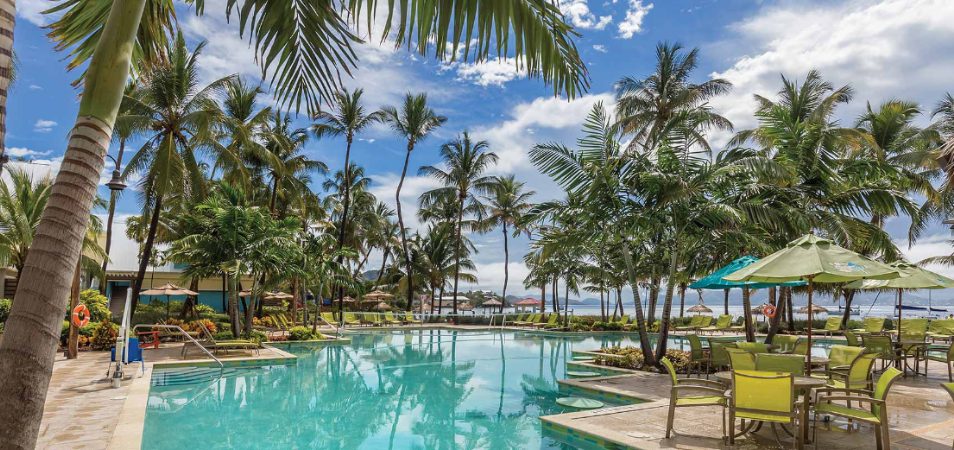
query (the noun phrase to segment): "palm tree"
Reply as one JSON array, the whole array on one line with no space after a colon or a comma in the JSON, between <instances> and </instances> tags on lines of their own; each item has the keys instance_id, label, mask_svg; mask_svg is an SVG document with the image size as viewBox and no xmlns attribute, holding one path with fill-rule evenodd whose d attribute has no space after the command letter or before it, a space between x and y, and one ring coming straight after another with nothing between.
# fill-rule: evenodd
<instances>
[{"instance_id":1,"label":"palm tree","mask_svg":"<svg viewBox=\"0 0 954 450\"><path fill-rule=\"evenodd\" d=\"M436 178L444 186L427 192L420 197L422 206L445 199L454 199L456 203L455 208L457 216L455 222L455 247L456 265L454 281L453 314L457 315L457 306L460 260L462 249L462 222L465 214L476 216L479 224L485 209L478 196L489 194L494 187L495 177L483 175L499 159L495 153L487 151L489 144L485 141L472 141L468 133L464 132L460 137L441 146L440 153L444 169L434 166L421 167L419 174Z\"/></svg>"},{"instance_id":2,"label":"palm tree","mask_svg":"<svg viewBox=\"0 0 954 450\"><path fill-rule=\"evenodd\" d=\"M221 126L221 133L225 142L224 146L214 146L216 157L209 178L214 180L216 169L223 169L223 180L249 188L251 175L248 171L249 166L254 168L272 161L262 142L266 138L265 134L272 112L271 107L259 108L257 98L263 91L261 87L248 84L243 79L235 77L226 82L222 103L223 115Z\"/></svg>"},{"instance_id":3,"label":"palm tree","mask_svg":"<svg viewBox=\"0 0 954 450\"><path fill-rule=\"evenodd\" d=\"M523 216L533 205L528 201L536 193L532 191L524 191L525 183L516 181L513 175L497 178L491 190L491 194L485 198L488 209L487 225L491 227L501 226L503 232L505 261L504 268L504 283L502 293L503 302L501 302L500 310L502 314L506 301L506 297L509 274L508 226L513 231L513 237L517 237L521 232L528 232L523 223Z\"/></svg>"},{"instance_id":4,"label":"palm tree","mask_svg":"<svg viewBox=\"0 0 954 450\"><path fill-rule=\"evenodd\" d=\"M404 224L400 196L409 164L411 154L416 145L447 120L446 117L438 115L435 111L428 106L426 94L413 95L409 93L405 97L401 110L389 106L383 109L385 120L394 130L407 140L406 153L400 180L395 193L395 197L399 228L401 231L402 245L408 281L407 288L407 299L410 305L413 301L413 270L408 243L406 228Z\"/></svg>"},{"instance_id":5,"label":"palm tree","mask_svg":"<svg viewBox=\"0 0 954 450\"><path fill-rule=\"evenodd\" d=\"M268 157L264 163L264 171L270 180L270 191L268 207L271 214L283 217L286 210L289 199L311 194L309 186L311 172L324 173L329 169L323 162L310 159L304 152L304 145L307 141L308 135L306 128L293 128L290 115L276 112L272 116L268 128L263 134L265 141L264 146ZM282 211L277 211L280 206Z\"/></svg>"},{"instance_id":6,"label":"palm tree","mask_svg":"<svg viewBox=\"0 0 954 450\"><path fill-rule=\"evenodd\" d=\"M138 116L132 120L149 121L153 132L143 145L131 159L124 173L125 177L142 172L143 217L150 220L136 279L132 286L132 310L135 311L146 270L152 254L164 200L171 195L201 197L205 189L205 176L194 154L197 148L212 140L212 126L220 121L222 112L214 97L223 89L230 78L223 78L203 87L198 87L197 58L204 44L200 44L191 54L188 50L181 32L168 50L169 62L156 65L145 73L137 94L127 98L131 103L130 107Z\"/></svg>"},{"instance_id":7,"label":"palm tree","mask_svg":"<svg viewBox=\"0 0 954 450\"><path fill-rule=\"evenodd\" d=\"M940 153L944 163L944 168L949 185L954 178L954 96L950 93L946 93L945 96L938 104L932 112L932 118L937 120L932 126L939 134L943 142L940 147Z\"/></svg>"},{"instance_id":8,"label":"palm tree","mask_svg":"<svg viewBox=\"0 0 954 450\"><path fill-rule=\"evenodd\" d=\"M345 170L344 177L343 210L340 220L338 242L339 250L344 244L344 230L346 229L350 204L350 156L352 144L356 135L372 125L384 119L384 113L380 111L366 112L361 100L363 89L357 89L351 93L346 89L335 93L333 97L333 102L328 110L320 109L316 114L314 119L316 123L311 127L317 136L344 136L346 144L344 164Z\"/></svg>"},{"instance_id":9,"label":"palm tree","mask_svg":"<svg viewBox=\"0 0 954 450\"><path fill-rule=\"evenodd\" d=\"M35 182L27 172L21 169L15 168L9 171L10 183L0 183L0 226L3 230L0 234L0 261L5 266L12 266L16 269L18 274L22 273L23 268L39 222L49 199L53 181L48 178L41 179Z\"/></svg>"}]
</instances>

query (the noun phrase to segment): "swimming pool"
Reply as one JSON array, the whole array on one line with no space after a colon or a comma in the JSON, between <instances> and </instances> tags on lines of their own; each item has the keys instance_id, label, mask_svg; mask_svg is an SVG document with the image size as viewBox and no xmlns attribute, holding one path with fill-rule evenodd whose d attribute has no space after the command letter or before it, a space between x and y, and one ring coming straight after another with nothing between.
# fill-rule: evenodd
<instances>
[{"instance_id":1,"label":"swimming pool","mask_svg":"<svg viewBox=\"0 0 954 450\"><path fill-rule=\"evenodd\" d=\"M542 432L539 416L571 411L555 403L558 397L581 393L561 391L557 380L566 378L566 361L572 361L574 350L593 350L604 346L639 345L628 334L581 335L528 333L509 331L463 331L422 329L350 334L350 345L288 344L284 349L298 356L297 365L226 369L220 379L218 369L185 368L154 370L148 402L142 444L142 449L216 448L314 448L319 449L478 448L493 449L516 448L538 449L573 448ZM674 336L670 348L684 348L686 341Z\"/></svg>"},{"instance_id":2,"label":"swimming pool","mask_svg":"<svg viewBox=\"0 0 954 450\"><path fill-rule=\"evenodd\" d=\"M410 330L381 333L351 334L352 344L335 346L291 345L285 348L299 357L297 365L227 369L222 378L214 379L219 369L158 369L153 375L144 427L142 449L203 448L316 448L320 449L447 448L568 448L542 433L539 416L569 411L554 402L561 394L556 380L563 379L572 350L590 350L606 345L638 345L627 336L618 335L582 336L547 336L519 332L427 330Z\"/></svg>"}]
</instances>

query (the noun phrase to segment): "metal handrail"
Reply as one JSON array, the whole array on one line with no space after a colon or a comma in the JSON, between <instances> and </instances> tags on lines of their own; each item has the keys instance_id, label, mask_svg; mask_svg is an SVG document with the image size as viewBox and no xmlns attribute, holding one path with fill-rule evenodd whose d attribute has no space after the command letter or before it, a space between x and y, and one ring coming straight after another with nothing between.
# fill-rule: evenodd
<instances>
[{"instance_id":1,"label":"metal handrail","mask_svg":"<svg viewBox=\"0 0 954 450\"><path fill-rule=\"evenodd\" d=\"M131 329L135 333L136 329L140 327L161 328L173 329L178 331L209 356L220 366L220 370L224 368L224 364L207 349L203 346L194 338L183 329L177 325L161 324L137 324Z\"/></svg>"}]
</instances>

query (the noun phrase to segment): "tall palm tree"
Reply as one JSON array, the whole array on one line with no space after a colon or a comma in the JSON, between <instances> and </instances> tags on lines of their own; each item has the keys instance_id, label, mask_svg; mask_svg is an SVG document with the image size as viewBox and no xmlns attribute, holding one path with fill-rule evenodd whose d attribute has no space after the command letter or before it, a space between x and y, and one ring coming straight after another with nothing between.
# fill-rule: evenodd
<instances>
[{"instance_id":1,"label":"tall palm tree","mask_svg":"<svg viewBox=\"0 0 954 450\"><path fill-rule=\"evenodd\" d=\"M950 93L946 93L943 99L940 101L932 112L932 116L936 121L932 126L939 134L943 142L940 147L940 154L944 163L948 184L952 184L952 180L954 180L954 96Z\"/></svg>"},{"instance_id":2,"label":"tall palm tree","mask_svg":"<svg viewBox=\"0 0 954 450\"><path fill-rule=\"evenodd\" d=\"M2 230L0 234L0 261L5 266L13 266L19 274L21 274L39 222L49 199L53 181L47 177L36 181L25 171L21 169L15 168L8 171L10 183L0 183L0 226Z\"/></svg>"},{"instance_id":3,"label":"tall palm tree","mask_svg":"<svg viewBox=\"0 0 954 450\"><path fill-rule=\"evenodd\" d=\"M495 181L490 195L485 198L487 206L487 226L494 227L498 226L502 228L505 258L504 271L504 281L502 293L503 302L501 302L500 310L502 314L506 300L507 288L509 277L509 268L508 227L512 232L514 238L527 231L523 221L524 214L529 211L532 206L530 199L536 192L524 190L525 183L517 181L513 175L503 177L498 177Z\"/></svg>"},{"instance_id":4,"label":"tall palm tree","mask_svg":"<svg viewBox=\"0 0 954 450\"><path fill-rule=\"evenodd\" d=\"M283 216L289 199L312 193L308 186L311 174L316 172L320 174L327 172L327 165L323 162L311 159L305 154L304 146L308 139L308 134L306 128L294 128L290 115L276 112L272 115L268 128L263 134L265 142L264 146L268 157L264 162L264 171L269 180L270 190L268 208L273 215Z\"/></svg>"},{"instance_id":5,"label":"tall palm tree","mask_svg":"<svg viewBox=\"0 0 954 450\"><path fill-rule=\"evenodd\" d=\"M247 189L251 187L250 183L252 175L248 171L249 166L255 167L272 161L263 144L273 109L269 107L259 108L258 97L263 91L260 86L247 84L243 79L235 77L226 83L222 103L223 114L221 129L224 145L215 147L215 160L209 179L215 179L217 169L223 169L223 179L231 183L240 185Z\"/></svg>"},{"instance_id":6,"label":"tall palm tree","mask_svg":"<svg viewBox=\"0 0 954 450\"><path fill-rule=\"evenodd\" d=\"M413 304L413 270L407 236L407 232L404 223L400 196L409 164L411 154L417 144L445 122L447 118L436 113L427 103L426 94L419 94L415 95L408 93L405 97L400 110L393 107L385 107L383 110L386 122L406 140L406 153L400 180L395 193L395 197L399 228L401 232L403 255L407 273L407 300L409 304Z\"/></svg>"},{"instance_id":7,"label":"tall palm tree","mask_svg":"<svg viewBox=\"0 0 954 450\"><path fill-rule=\"evenodd\" d=\"M148 217L149 223L137 274L132 286L132 310L135 311L144 276L152 255L164 200L171 195L183 197L201 197L205 189L205 176L195 154L198 148L213 140L214 133L212 127L221 120L222 112L214 97L223 89L230 78L223 78L205 86L199 86L197 60L204 43L190 53L180 32L168 50L169 61L154 66L145 73L135 95L127 98L131 104L130 119L140 122L148 121L152 131L141 148L134 154L124 172L124 176L142 173L141 182L144 219Z\"/></svg>"},{"instance_id":8,"label":"tall palm tree","mask_svg":"<svg viewBox=\"0 0 954 450\"><path fill-rule=\"evenodd\" d=\"M432 166L421 167L420 174L436 178L444 186L424 193L421 198L422 206L445 199L454 199L456 204L455 233L455 257L456 255L453 301L453 314L457 315L457 307L460 259L462 250L462 227L464 214L476 216L479 224L485 210L479 196L489 194L493 188L496 177L483 175L499 160L495 153L487 151L489 144L485 141L472 141L468 133L464 133L456 139L441 146L440 152L443 168Z\"/></svg>"},{"instance_id":9,"label":"tall palm tree","mask_svg":"<svg viewBox=\"0 0 954 450\"><path fill-rule=\"evenodd\" d=\"M0 378L6 381L0 388L0 420L7 425L0 432L0 441L16 447L31 448L35 443L51 371L62 300L69 293L71 273L80 254L82 240L107 150L125 84L131 67L147 67L159 59L169 33L176 27L174 3L161 0L131 0L119 2L95 2L67 0L56 5L53 12L62 14L50 29L59 49L71 49L70 68L84 67L81 101L51 200L54 207L43 218L34 245L42 249L32 261L28 260L20 282L30 287L20 294L28 301L15 302L0 347ZM461 0L439 6L422 0L395 3L394 14L376 17L373 1L357 0L343 4L328 2L264 0L225 10L242 25L241 32L255 43L259 63L270 78L277 98L285 105L303 105L311 111L340 87L340 73L350 74L358 62L353 47L359 40L351 28L363 26L386 30L384 38L392 37L397 45L407 44L420 54L432 54L441 59L457 57L459 44L464 44L463 58L481 61L493 53L512 54L521 67L554 86L554 92L575 96L588 87L586 68L574 45L576 34L565 21L557 5L550 1L518 0L503 9L471 4L465 9ZM196 12L205 13L201 1Z\"/></svg>"}]
</instances>

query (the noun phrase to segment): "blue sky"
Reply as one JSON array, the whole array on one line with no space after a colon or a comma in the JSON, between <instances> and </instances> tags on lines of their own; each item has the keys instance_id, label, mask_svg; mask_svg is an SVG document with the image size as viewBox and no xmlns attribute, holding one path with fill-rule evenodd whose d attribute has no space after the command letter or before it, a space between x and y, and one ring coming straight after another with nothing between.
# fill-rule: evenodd
<instances>
[{"instance_id":1,"label":"blue sky","mask_svg":"<svg viewBox=\"0 0 954 450\"><path fill-rule=\"evenodd\" d=\"M946 91L954 91L954 2L943 0L870 0L866 1L626 0L563 0L560 6L581 35L576 43L591 74L591 91L571 101L553 97L551 88L534 79L526 79L506 59L482 64L445 64L411 54L375 39L359 48L359 70L347 86L364 88L370 105L396 104L405 92L427 92L434 108L450 120L417 148L414 154L403 200L405 208L411 207L420 193L434 185L434 181L414 175L418 166L436 163L438 146L465 129L488 142L502 160L495 173L514 173L544 200L560 196L555 186L534 170L525 155L536 142L558 141L571 144L587 111L598 101L611 107L613 83L624 76L643 77L653 69L655 44L666 40L701 49L701 62L695 76L699 81L718 75L734 83L733 91L712 103L740 129L754 125L752 94L773 95L780 85L779 74L801 79L813 67L836 85L849 84L855 89L855 100L838 111L842 122L850 125L869 100L873 104L892 98L915 100L928 112ZM20 0L15 39L20 65L18 79L9 97L7 153L39 164L19 164L38 173L55 171L76 112L78 92L69 85L76 73L66 73L64 54L55 53L41 26L49 21L38 12L54 3L41 0ZM179 20L190 42L209 41L200 60L204 81L235 73L254 80L260 77L251 48L238 35L236 27L224 21L223 0L209 0L205 17L199 18L182 6ZM373 191L391 205L403 158L404 144L382 125L367 132L356 144L352 156L374 180ZM473 239L478 244L478 288L500 290L503 277L502 241L499 230ZM899 219L888 224L890 230L912 259L950 252L947 229L936 223L910 251L905 240L905 222ZM343 143L337 139L310 141L307 151L336 170L342 167ZM522 281L526 268L519 262L528 243L523 238L511 246L511 293L523 293ZM136 246L120 244L114 259L121 268L132 268ZM118 209L121 215L138 214L137 196L128 190ZM712 136L716 144L724 143L727 135Z\"/></svg>"}]
</instances>

